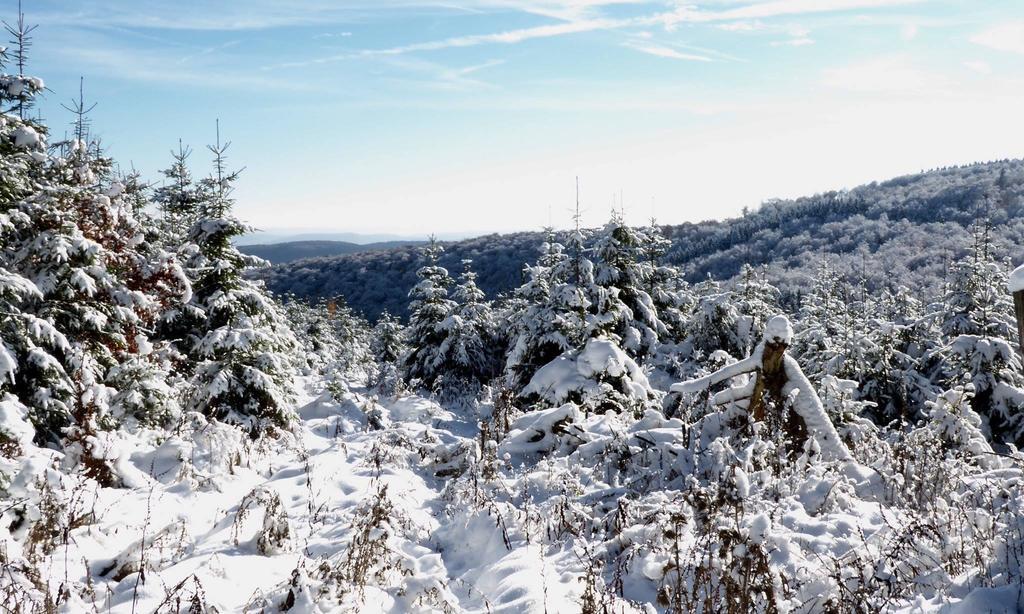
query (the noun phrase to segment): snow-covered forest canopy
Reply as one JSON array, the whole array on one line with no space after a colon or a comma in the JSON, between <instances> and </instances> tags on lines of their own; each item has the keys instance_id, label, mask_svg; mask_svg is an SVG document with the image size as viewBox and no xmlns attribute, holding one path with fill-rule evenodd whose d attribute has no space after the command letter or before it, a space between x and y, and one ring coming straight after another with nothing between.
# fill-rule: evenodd
<instances>
[{"instance_id":1,"label":"snow-covered forest canopy","mask_svg":"<svg viewBox=\"0 0 1024 614\"><path fill-rule=\"evenodd\" d=\"M71 105L76 120L66 140L32 112L45 83L26 72L29 29L19 20L0 79L0 604L9 612L736 612L1019 611L1024 608L1024 375L1012 292L1024 290L1021 248L1024 164L1005 162L947 170L788 203L769 203L739 220L678 227L631 227L614 211L605 225L368 254L282 267L268 274L276 288L290 277L301 296L270 293L252 273L262 263L239 252L231 240L248 230L233 214L233 188L243 180L218 127L204 150L177 144L160 179L124 172L99 146L82 99ZM367 285L347 302L324 285L304 285L316 269ZM389 278L371 263L403 263ZM390 310L364 317L371 300Z\"/></svg>"}]
</instances>

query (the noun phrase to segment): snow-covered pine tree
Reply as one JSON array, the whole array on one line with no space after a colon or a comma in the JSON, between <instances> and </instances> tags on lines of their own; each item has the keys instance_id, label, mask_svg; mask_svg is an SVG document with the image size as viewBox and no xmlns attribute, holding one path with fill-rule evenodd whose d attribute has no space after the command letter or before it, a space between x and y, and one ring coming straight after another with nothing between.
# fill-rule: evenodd
<instances>
[{"instance_id":1,"label":"snow-covered pine tree","mask_svg":"<svg viewBox=\"0 0 1024 614\"><path fill-rule=\"evenodd\" d=\"M371 328L366 319L349 307L343 296L339 295L321 303L320 307L324 312L336 339L336 360L331 369L336 377L343 377L349 380L366 381L372 372L372 354L370 350L370 342Z\"/></svg>"},{"instance_id":2,"label":"snow-covered pine tree","mask_svg":"<svg viewBox=\"0 0 1024 614\"><path fill-rule=\"evenodd\" d=\"M87 108L81 96L69 108L75 113L74 138L59 146L64 155L48 156L43 125L4 114L2 124L14 132L3 162L12 173L4 184L2 269L12 274L5 278L4 346L8 355L14 352L17 362L9 380L15 395L29 408L38 443L66 447L68 465L80 464L86 474L107 485L119 482L110 465L110 445L104 431L126 422L160 423L175 411L174 403L166 387L166 364L152 355L151 328L160 309L188 294L188 284L173 259L161 257L147 242L144 217L136 217L142 192L130 190L112 173L113 164L89 135ZM42 84L37 80L18 76L18 81L30 90ZM18 190L17 182L29 178L31 188ZM30 286L19 282L18 277L32 282Z\"/></svg>"},{"instance_id":3,"label":"snow-covered pine tree","mask_svg":"<svg viewBox=\"0 0 1024 614\"><path fill-rule=\"evenodd\" d=\"M819 382L828 376L857 381L856 400L870 403L864 414L883 425L895 420L911 423L918 419L927 394L922 394L922 386L928 388L927 378L920 376L916 358L908 352L919 353L922 329L913 311L912 298L894 298L872 301L863 287L851 288L824 261L801 308L803 329L796 339L797 354L812 381Z\"/></svg>"},{"instance_id":4,"label":"snow-covered pine tree","mask_svg":"<svg viewBox=\"0 0 1024 614\"><path fill-rule=\"evenodd\" d=\"M472 270L470 260L463 260L464 270L452 294L455 306L438 327L444 336L439 349L443 367L444 386L451 391L464 390L468 392L489 380L496 375L497 356L495 351L493 314L484 294L475 283L476 275Z\"/></svg>"},{"instance_id":5,"label":"snow-covered pine tree","mask_svg":"<svg viewBox=\"0 0 1024 614\"><path fill-rule=\"evenodd\" d=\"M372 331L370 349L376 364L376 372L372 378L370 384L375 386L384 394L393 395L398 391L401 380L399 376L399 363L408 348L405 342L405 332L399 320L386 311L382 313Z\"/></svg>"},{"instance_id":6,"label":"snow-covered pine tree","mask_svg":"<svg viewBox=\"0 0 1024 614\"><path fill-rule=\"evenodd\" d=\"M284 314L299 344L300 354L299 358L300 368L308 372L323 373L329 365L333 365L338 359L338 340L328 319L326 306L322 301L316 305L311 305L289 294L282 304Z\"/></svg>"},{"instance_id":7,"label":"snow-covered pine tree","mask_svg":"<svg viewBox=\"0 0 1024 614\"><path fill-rule=\"evenodd\" d=\"M666 328L666 341L677 342L682 341L685 335L685 327L686 319L694 307L694 300L688 284L679 270L663 263L663 257L671 245L670 241L664 237L654 218L641 235L642 252L644 261L649 269L648 281L646 289L650 296L659 318Z\"/></svg>"},{"instance_id":8,"label":"snow-covered pine tree","mask_svg":"<svg viewBox=\"0 0 1024 614\"><path fill-rule=\"evenodd\" d=\"M171 150L172 164L161 172L165 178L164 184L154 191L153 200L159 210L163 244L168 250L179 250L185 243L191 229L200 216L200 209L207 196L203 191L204 186L194 181L187 162L193 151L179 140L178 151Z\"/></svg>"},{"instance_id":9,"label":"snow-covered pine tree","mask_svg":"<svg viewBox=\"0 0 1024 614\"><path fill-rule=\"evenodd\" d=\"M559 310L554 295L564 280L566 256L562 245L557 242L553 229L545 228L546 239L541 248L541 254L535 266L524 267L525 283L516 290L515 295L521 306L511 317L512 334L509 351L505 365L506 384L514 391L521 391L539 369L565 351L571 348L581 335L583 321L578 319L580 312L574 308L565 314Z\"/></svg>"},{"instance_id":10,"label":"snow-covered pine tree","mask_svg":"<svg viewBox=\"0 0 1024 614\"><path fill-rule=\"evenodd\" d=\"M933 366L933 381L947 388L952 388L966 379L974 386L974 395L970 402L972 408L986 420L986 429L996 441L1024 444L1024 369L1016 349L1016 325L1011 297L1006 291L1008 265L997 261L992 250L989 221L980 219L972 228L973 245L970 255L952 266L949 290L936 318L947 343L925 359Z\"/></svg>"},{"instance_id":11,"label":"snow-covered pine tree","mask_svg":"<svg viewBox=\"0 0 1024 614\"><path fill-rule=\"evenodd\" d=\"M64 368L64 356L71 348L63 334L48 320L37 315L44 294L20 266L24 256L22 250L27 239L43 228L33 226L34 221L23 208L24 203L42 183L47 158L45 137L46 127L34 121L23 119L19 110L24 109L25 101L43 90L43 81L22 74L12 75L0 69L0 210L0 397L14 397L18 406L31 411L33 422L49 427L37 436L38 441L56 442L70 414L73 392L71 381ZM0 68L6 67L7 55L0 50ZM8 439L14 442L18 438L8 434Z\"/></svg>"},{"instance_id":12,"label":"snow-covered pine tree","mask_svg":"<svg viewBox=\"0 0 1024 614\"><path fill-rule=\"evenodd\" d=\"M431 389L444 370L444 356L440 349L447 336L440 326L455 309L455 302L448 298L448 290L452 282L447 270L437 264L443 248L432 236L429 243L423 250L424 264L417 272L419 281L409 293L410 299L409 309L411 313L407 336L409 348L401 360L403 376L408 383L418 382L423 388Z\"/></svg>"},{"instance_id":13,"label":"snow-covered pine tree","mask_svg":"<svg viewBox=\"0 0 1024 614\"><path fill-rule=\"evenodd\" d=\"M780 295L779 290L766 280L764 270L760 271L748 264L743 264L736 286L736 295L740 317L738 323L738 334L743 346L743 356L748 355L761 340L767 320L778 312Z\"/></svg>"},{"instance_id":14,"label":"snow-covered pine tree","mask_svg":"<svg viewBox=\"0 0 1024 614\"><path fill-rule=\"evenodd\" d=\"M214 159L214 173L202 182L207 196L200 208L200 218L193 225L188 238L199 247L190 269L195 271L192 304L204 313L203 326L185 338L187 353L198 362L187 401L188 408L219 420L245 426L253 437L277 428L288 428L295 417L290 407L293 376L290 353L294 352L297 344L278 307L258 283L244 277L244 271L260 260L242 255L230 240L248 231L248 227L233 216L231 193L240 171L228 172L225 154L230 144L220 142L218 125L217 143L209 147Z\"/></svg>"},{"instance_id":15,"label":"snow-covered pine tree","mask_svg":"<svg viewBox=\"0 0 1024 614\"><path fill-rule=\"evenodd\" d=\"M597 311L595 319L604 334L617 337L622 348L635 359L641 359L651 354L656 348L660 338L667 336L668 330L659 318L657 310L647 289L653 276L653 271L641 250L642 246L642 236L625 224L620 213L613 211L611 218L598 238L594 249L596 256L594 279L600 299L595 301Z\"/></svg>"},{"instance_id":16,"label":"snow-covered pine tree","mask_svg":"<svg viewBox=\"0 0 1024 614\"><path fill-rule=\"evenodd\" d=\"M686 320L686 339L692 346L695 353L706 358L711 356L715 352L721 350L734 357L740 357L744 355L745 340L740 337L739 331L741 314L738 309L734 292L722 289L720 284L709 277L694 287L696 297L694 309Z\"/></svg>"}]
</instances>

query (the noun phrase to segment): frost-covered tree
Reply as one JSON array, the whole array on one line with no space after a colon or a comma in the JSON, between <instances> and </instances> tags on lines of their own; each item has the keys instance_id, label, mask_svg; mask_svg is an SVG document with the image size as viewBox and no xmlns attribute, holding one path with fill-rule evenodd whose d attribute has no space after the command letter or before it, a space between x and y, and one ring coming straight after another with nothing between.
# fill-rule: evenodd
<instances>
[{"instance_id":1,"label":"frost-covered tree","mask_svg":"<svg viewBox=\"0 0 1024 614\"><path fill-rule=\"evenodd\" d=\"M459 281L451 294L455 306L438 327L445 337L439 348L446 387L453 389L478 386L496 375L497 358L495 350L495 324L491 306L486 302L484 294L476 284L476 275L472 270L470 260L463 260L464 269Z\"/></svg>"},{"instance_id":2,"label":"frost-covered tree","mask_svg":"<svg viewBox=\"0 0 1024 614\"><path fill-rule=\"evenodd\" d=\"M337 360L338 340L328 319L326 301L319 301L316 305L311 305L292 296L288 296L282 304L283 312L299 344L299 352L298 361L301 367L313 372L322 372Z\"/></svg>"},{"instance_id":3,"label":"frost-covered tree","mask_svg":"<svg viewBox=\"0 0 1024 614\"><path fill-rule=\"evenodd\" d=\"M209 148L214 157L214 173L202 182L208 198L201 205L199 219L193 224L188 239L199 247L190 265L196 276L193 285L192 305L203 312L202 326L192 331L182 340L187 354L198 362L187 402L189 408L216 419L245 426L254 437L273 428L287 428L295 417L290 407L293 373L290 356L297 344L277 305L258 284L242 275L256 260L239 253L231 239L248 231L248 227L232 216L232 189L240 173L227 171L225 154L230 144L220 142L218 129L217 143Z\"/></svg>"},{"instance_id":4,"label":"frost-covered tree","mask_svg":"<svg viewBox=\"0 0 1024 614\"><path fill-rule=\"evenodd\" d=\"M717 351L724 351L735 358L744 356L745 339L740 336L740 323L741 317L734 292L723 290L718 282L709 278L695 287L696 300L694 308L686 322L686 338L696 352L706 357Z\"/></svg>"},{"instance_id":5,"label":"frost-covered tree","mask_svg":"<svg viewBox=\"0 0 1024 614\"><path fill-rule=\"evenodd\" d=\"M193 179L188 162L192 150L179 141L178 150L171 152L172 164L161 172L165 179L163 184L154 191L153 201L159 209L160 221L164 244L168 249L177 250L184 244L192 227L199 218L202 204L208 196L203 190L204 186Z\"/></svg>"},{"instance_id":6,"label":"frost-covered tree","mask_svg":"<svg viewBox=\"0 0 1024 614\"><path fill-rule=\"evenodd\" d=\"M424 265L416 272L420 280L409 293L410 300L409 309L411 313L407 336L409 348L401 360L404 379L410 383L417 381L425 388L431 388L443 372L444 360L442 348L446 335L441 326L457 306L447 295L452 282L447 270L436 263L444 248L432 238L427 247L423 249Z\"/></svg>"},{"instance_id":7,"label":"frost-covered tree","mask_svg":"<svg viewBox=\"0 0 1024 614\"><path fill-rule=\"evenodd\" d=\"M1006 291L1007 264L996 261L991 243L989 223L985 220L976 223L972 229L973 246L970 255L952 266L949 288L936 318L947 343L927 357L935 369L933 376L940 385L952 387L965 378L975 387L971 407L987 421L989 432L998 441L1024 444L1024 369L1015 347L1017 334L1011 298Z\"/></svg>"},{"instance_id":8,"label":"frost-covered tree","mask_svg":"<svg viewBox=\"0 0 1024 614\"><path fill-rule=\"evenodd\" d=\"M142 212L145 193L141 186L117 175L88 130L87 108L81 96L69 107L75 114L74 137L47 153L45 126L7 113L2 117L4 178L2 182L0 269L4 272L0 321L3 337L4 386L28 408L37 443L65 448L67 465L81 467L85 474L109 486L119 481L110 463L112 451L107 432L116 426L162 424L176 413L177 404L167 385L167 364L159 352L154 352L153 323L170 304L186 299L190 288L175 260L152 243L153 234L147 231L148 217ZM21 109L27 97L42 88L42 82L33 78L3 76L9 94L17 89ZM25 66L22 48L19 71Z\"/></svg>"},{"instance_id":9,"label":"frost-covered tree","mask_svg":"<svg viewBox=\"0 0 1024 614\"><path fill-rule=\"evenodd\" d=\"M332 368L336 376L360 381L364 381L369 377L373 362L370 347L371 328L369 322L349 306L343 296L338 295L321 304L336 339L336 360Z\"/></svg>"},{"instance_id":10,"label":"frost-covered tree","mask_svg":"<svg viewBox=\"0 0 1024 614\"><path fill-rule=\"evenodd\" d=\"M596 259L594 269L595 296L593 320L602 333L616 336L624 350L637 360L652 354L661 338L667 336L668 330L659 318L657 309L648 291L654 271L642 251L643 236L625 224L620 214L613 212L612 217L597 239L594 249Z\"/></svg>"},{"instance_id":11,"label":"frost-covered tree","mask_svg":"<svg viewBox=\"0 0 1024 614\"><path fill-rule=\"evenodd\" d=\"M641 244L643 259L649 271L646 289L652 301L659 319L665 327L665 341L680 342L685 336L686 320L693 308L694 300L689 285L676 267L666 265L663 260L672 243L663 236L654 219L641 235Z\"/></svg>"},{"instance_id":12,"label":"frost-covered tree","mask_svg":"<svg viewBox=\"0 0 1024 614\"><path fill-rule=\"evenodd\" d=\"M526 282L516 290L515 297L522 306L511 315L512 330L510 347L505 366L506 382L514 390L519 391L527 384L537 370L574 345L582 334L582 323L580 311L555 300L564 297L562 284L564 280L566 256L562 245L558 243L553 230L549 228L536 265L524 267Z\"/></svg>"},{"instance_id":13,"label":"frost-covered tree","mask_svg":"<svg viewBox=\"0 0 1024 614\"><path fill-rule=\"evenodd\" d=\"M780 293L778 289L766 280L763 270L759 271L748 264L744 264L740 272L735 294L740 314L737 333L743 347L743 355L748 355L761 340L767 320L778 312Z\"/></svg>"},{"instance_id":14,"label":"frost-covered tree","mask_svg":"<svg viewBox=\"0 0 1024 614\"><path fill-rule=\"evenodd\" d=\"M385 311L378 320L372 331L370 348L376 365L376 372L371 382L383 391L396 392L400 381L399 372L399 364L403 356L408 349L405 342L405 332L399 320Z\"/></svg>"}]
</instances>

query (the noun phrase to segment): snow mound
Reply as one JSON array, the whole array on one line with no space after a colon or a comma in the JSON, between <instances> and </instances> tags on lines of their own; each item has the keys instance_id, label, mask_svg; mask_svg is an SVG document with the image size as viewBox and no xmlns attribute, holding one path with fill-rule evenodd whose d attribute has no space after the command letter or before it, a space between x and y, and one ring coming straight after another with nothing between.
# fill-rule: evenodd
<instances>
[{"instance_id":1,"label":"snow mound","mask_svg":"<svg viewBox=\"0 0 1024 614\"><path fill-rule=\"evenodd\" d=\"M572 444L572 439L577 443L582 441L580 428L573 426L581 420L581 413L574 403L567 403L559 407L531 412L515 420L505 440L499 447L499 455L537 455L549 453Z\"/></svg>"},{"instance_id":2,"label":"snow mound","mask_svg":"<svg viewBox=\"0 0 1024 614\"><path fill-rule=\"evenodd\" d=\"M786 316L782 315L776 315L767 321L763 338L766 343L771 342L780 343L785 345L789 345L793 339L794 331L790 322Z\"/></svg>"},{"instance_id":3,"label":"snow mound","mask_svg":"<svg viewBox=\"0 0 1024 614\"><path fill-rule=\"evenodd\" d=\"M1010 275L1007 283L1008 289L1012 294L1019 291L1024 291L1024 265L1021 265L1014 270Z\"/></svg>"},{"instance_id":4,"label":"snow mound","mask_svg":"<svg viewBox=\"0 0 1024 614\"><path fill-rule=\"evenodd\" d=\"M604 338L595 338L587 342L583 349L577 352L566 352L543 367L535 374L523 391L523 396L534 396L552 404L562 404L569 401L578 402L589 407L598 407L611 398L627 404L642 404L654 396L650 383L640 367L616 343Z\"/></svg>"}]
</instances>

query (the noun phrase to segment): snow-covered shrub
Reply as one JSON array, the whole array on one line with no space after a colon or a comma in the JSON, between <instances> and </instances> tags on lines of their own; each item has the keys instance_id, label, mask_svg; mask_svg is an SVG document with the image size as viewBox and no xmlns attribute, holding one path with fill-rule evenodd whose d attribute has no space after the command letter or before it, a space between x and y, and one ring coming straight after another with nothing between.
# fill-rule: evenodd
<instances>
[{"instance_id":1,"label":"snow-covered shrub","mask_svg":"<svg viewBox=\"0 0 1024 614\"><path fill-rule=\"evenodd\" d=\"M290 551L294 537L287 514L278 492L266 487L257 487L244 496L238 505L232 528L234 544L240 545L240 536L245 529L246 519L253 508L263 508L263 517L261 525L256 531L250 542L257 552L266 556L270 556Z\"/></svg>"},{"instance_id":2,"label":"snow-covered shrub","mask_svg":"<svg viewBox=\"0 0 1024 614\"><path fill-rule=\"evenodd\" d=\"M641 414L646 404L654 400L655 394L639 365L611 340L606 338L596 338L588 341L580 351L565 353L540 369L524 389L522 395L529 402L557 406L571 401L588 411L603 412L609 410Z\"/></svg>"},{"instance_id":3,"label":"snow-covered shrub","mask_svg":"<svg viewBox=\"0 0 1024 614\"><path fill-rule=\"evenodd\" d=\"M566 453L577 447L583 442L582 433L577 423L581 420L582 414L574 403L569 402L558 407L530 412L518 418L511 424L507 434L498 446L497 451L499 455L507 455L537 457L552 453Z\"/></svg>"},{"instance_id":4,"label":"snow-covered shrub","mask_svg":"<svg viewBox=\"0 0 1024 614\"><path fill-rule=\"evenodd\" d=\"M98 576L106 576L119 581L132 574L151 572L157 572L174 564L192 551L195 545L189 531L188 525L184 517L157 530L151 535L144 535L138 540L132 543L110 561L96 564Z\"/></svg>"},{"instance_id":5,"label":"snow-covered shrub","mask_svg":"<svg viewBox=\"0 0 1024 614\"><path fill-rule=\"evenodd\" d=\"M851 380L844 380L831 375L826 375L821 378L819 394L824 409L836 428L841 440L859 461L869 463L888 453L885 442L880 438L880 429L870 420L862 416L867 410L875 406L873 402L857 400L858 382Z\"/></svg>"}]
</instances>

